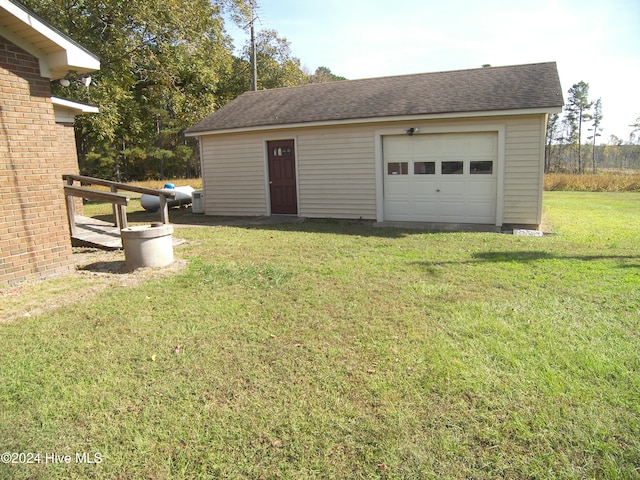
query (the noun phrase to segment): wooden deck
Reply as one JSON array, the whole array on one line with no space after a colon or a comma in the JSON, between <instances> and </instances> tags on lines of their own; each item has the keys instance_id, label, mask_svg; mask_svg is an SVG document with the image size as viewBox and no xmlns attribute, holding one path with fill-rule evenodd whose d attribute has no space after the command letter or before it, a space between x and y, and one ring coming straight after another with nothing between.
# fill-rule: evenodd
<instances>
[{"instance_id":1,"label":"wooden deck","mask_svg":"<svg viewBox=\"0 0 640 480\"><path fill-rule=\"evenodd\" d=\"M119 228L112 223L107 222L84 216L76 215L75 220L76 226L75 235L71 237L72 246L77 247L85 247L98 248L108 250L116 250L123 249ZM172 237L173 247L183 244L184 240Z\"/></svg>"},{"instance_id":2,"label":"wooden deck","mask_svg":"<svg viewBox=\"0 0 640 480\"><path fill-rule=\"evenodd\" d=\"M71 238L73 246L80 247L92 247L113 250L122 249L122 243L118 227L111 223L88 217L75 215L76 230L75 235Z\"/></svg>"}]
</instances>

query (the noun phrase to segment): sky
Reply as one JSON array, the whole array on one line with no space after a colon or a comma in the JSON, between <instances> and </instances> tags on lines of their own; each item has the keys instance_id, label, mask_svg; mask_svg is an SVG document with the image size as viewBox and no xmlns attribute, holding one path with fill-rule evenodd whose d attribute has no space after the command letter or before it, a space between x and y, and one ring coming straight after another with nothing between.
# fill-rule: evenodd
<instances>
[{"instance_id":1,"label":"sky","mask_svg":"<svg viewBox=\"0 0 640 480\"><path fill-rule=\"evenodd\" d=\"M300 59L302 67L311 73L321 66L329 68L334 74L353 79L476 68L486 64L501 66L556 61L566 102L569 88L580 81L588 82L590 100L601 98L603 111L602 136L598 143L607 143L612 134L628 142L632 125L640 115L640 0L444 0L417 0L412 2L392 0L258 0L256 30L272 29L289 41L292 55ZM248 34L227 24L238 50L248 41Z\"/></svg>"}]
</instances>

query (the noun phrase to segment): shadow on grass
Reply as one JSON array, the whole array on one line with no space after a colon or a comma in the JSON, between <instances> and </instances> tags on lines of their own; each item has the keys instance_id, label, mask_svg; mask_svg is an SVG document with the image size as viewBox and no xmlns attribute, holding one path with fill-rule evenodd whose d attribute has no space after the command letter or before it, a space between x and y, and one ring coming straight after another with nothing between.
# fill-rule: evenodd
<instances>
[{"instance_id":1,"label":"shadow on grass","mask_svg":"<svg viewBox=\"0 0 640 480\"><path fill-rule=\"evenodd\" d=\"M583 262L614 260L619 262L618 268L640 268L640 256L634 255L560 255L544 251L496 251L494 252L481 252L473 254L471 259L458 261L450 261L416 262L413 264L422 265L429 271L433 271L435 266L492 263L523 263L525 264L548 260L557 260L561 261L572 260L585 261Z\"/></svg>"},{"instance_id":2,"label":"shadow on grass","mask_svg":"<svg viewBox=\"0 0 640 480\"><path fill-rule=\"evenodd\" d=\"M96 273L125 274L130 273L126 267L125 261L100 261L98 262L91 263L78 268L78 270L82 271L86 271Z\"/></svg>"},{"instance_id":3,"label":"shadow on grass","mask_svg":"<svg viewBox=\"0 0 640 480\"><path fill-rule=\"evenodd\" d=\"M476 261L493 262L513 262L524 263L533 262L541 260L554 259L558 259L558 256L545 251L498 251L494 252L482 252L473 254L472 256Z\"/></svg>"},{"instance_id":4,"label":"shadow on grass","mask_svg":"<svg viewBox=\"0 0 640 480\"><path fill-rule=\"evenodd\" d=\"M489 262L514 262L525 263L551 259L552 260L573 260L588 261L611 260L640 260L640 256L632 255L559 255L543 251L499 251L497 252L483 252L472 255L475 260ZM620 266L631 267L635 265L624 264Z\"/></svg>"},{"instance_id":5,"label":"shadow on grass","mask_svg":"<svg viewBox=\"0 0 640 480\"><path fill-rule=\"evenodd\" d=\"M493 226L468 224L423 223L419 222L411 224L406 221L403 225L379 223L374 220L340 219L322 218L300 218L294 217L288 220L281 221L276 217L261 217L266 221L257 221L253 224L237 225L247 228L254 228L267 230L288 231L311 233L321 233L380 238L401 238L416 235L423 235L473 233L500 234Z\"/></svg>"},{"instance_id":6,"label":"shadow on grass","mask_svg":"<svg viewBox=\"0 0 640 480\"><path fill-rule=\"evenodd\" d=\"M193 214L190 209L181 209L175 208L169 210L169 220L175 227L204 227L227 226L251 229L316 233L325 233L371 237L392 238L400 238L410 234L439 233L445 230L431 230L415 228L374 227L375 221L369 220L323 219L313 219L291 216L277 216L237 217L207 216L200 214ZM159 212L136 211L127 213L127 219L129 224L156 222L160 220ZM113 215L93 215L92 218L112 223L114 222Z\"/></svg>"},{"instance_id":7,"label":"shadow on grass","mask_svg":"<svg viewBox=\"0 0 640 480\"><path fill-rule=\"evenodd\" d=\"M202 214L194 214L189 207L174 207L169 210L169 220L174 226L181 227L230 226L234 227L281 231L294 231L316 233L330 233L344 235L387 238L401 238L409 235L418 234L472 232L486 232L497 233L494 226L466 224L416 223L412 225L393 225L379 224L373 220L320 218L316 219L285 215L234 217L228 216L209 216ZM127 220L131 224L159 222L161 218L159 211L149 213L134 203L135 211L127 211ZM114 215L110 214L93 215L89 214L92 218L111 223L115 222ZM89 205L101 202L88 202Z\"/></svg>"},{"instance_id":8,"label":"shadow on grass","mask_svg":"<svg viewBox=\"0 0 640 480\"><path fill-rule=\"evenodd\" d=\"M378 228L373 226L375 222L366 220L322 219L307 219L300 219L296 222L268 223L240 224L236 225L244 229L262 230L285 231L302 233L325 234L364 237L389 238L402 238L410 234L427 233L437 233L432 231L391 228Z\"/></svg>"}]
</instances>

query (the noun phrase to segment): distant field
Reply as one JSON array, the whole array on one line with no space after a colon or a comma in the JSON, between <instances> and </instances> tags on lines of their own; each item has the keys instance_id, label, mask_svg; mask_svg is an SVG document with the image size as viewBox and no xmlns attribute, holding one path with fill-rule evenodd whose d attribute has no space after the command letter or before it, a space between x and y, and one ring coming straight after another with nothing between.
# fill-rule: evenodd
<instances>
[{"instance_id":1,"label":"distant field","mask_svg":"<svg viewBox=\"0 0 640 480\"><path fill-rule=\"evenodd\" d=\"M544 180L544 189L547 191L578 191L601 192L623 192L640 191L640 172L630 172L620 173L616 172L614 173L582 174L583 175L554 173L545 175Z\"/></svg>"}]
</instances>

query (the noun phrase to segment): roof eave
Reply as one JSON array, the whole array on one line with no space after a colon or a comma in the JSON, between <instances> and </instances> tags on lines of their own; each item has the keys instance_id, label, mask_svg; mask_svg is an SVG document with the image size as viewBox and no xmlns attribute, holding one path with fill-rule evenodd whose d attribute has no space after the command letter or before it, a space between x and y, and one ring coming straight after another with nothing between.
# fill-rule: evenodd
<instances>
[{"instance_id":1,"label":"roof eave","mask_svg":"<svg viewBox=\"0 0 640 480\"><path fill-rule=\"evenodd\" d=\"M470 112L457 112L384 117L362 118L308 122L286 124L264 125L223 129L197 131L191 132L188 131L184 134L189 137L197 137L235 133L241 133L276 130L305 128L341 125L366 124L378 123L444 119L471 118L522 115L562 113L562 105L545 107L511 110L480 111Z\"/></svg>"},{"instance_id":2,"label":"roof eave","mask_svg":"<svg viewBox=\"0 0 640 480\"><path fill-rule=\"evenodd\" d=\"M96 56L50 26L26 9L10 0L0 0L0 14L4 11L16 19L18 23L11 23L12 28L0 24L0 35L6 38L13 43L38 59L40 64L40 74L44 77L53 80L63 78L70 72L75 72L79 74L84 74L100 70L100 61ZM29 38L25 37L24 32L29 32ZM15 27L20 24L20 28Z\"/></svg>"},{"instance_id":3,"label":"roof eave","mask_svg":"<svg viewBox=\"0 0 640 480\"><path fill-rule=\"evenodd\" d=\"M74 112L75 115L79 115L93 113L99 113L99 108L95 106L81 103L75 102L57 97L51 97L52 104L55 106L58 106L66 108Z\"/></svg>"}]
</instances>

